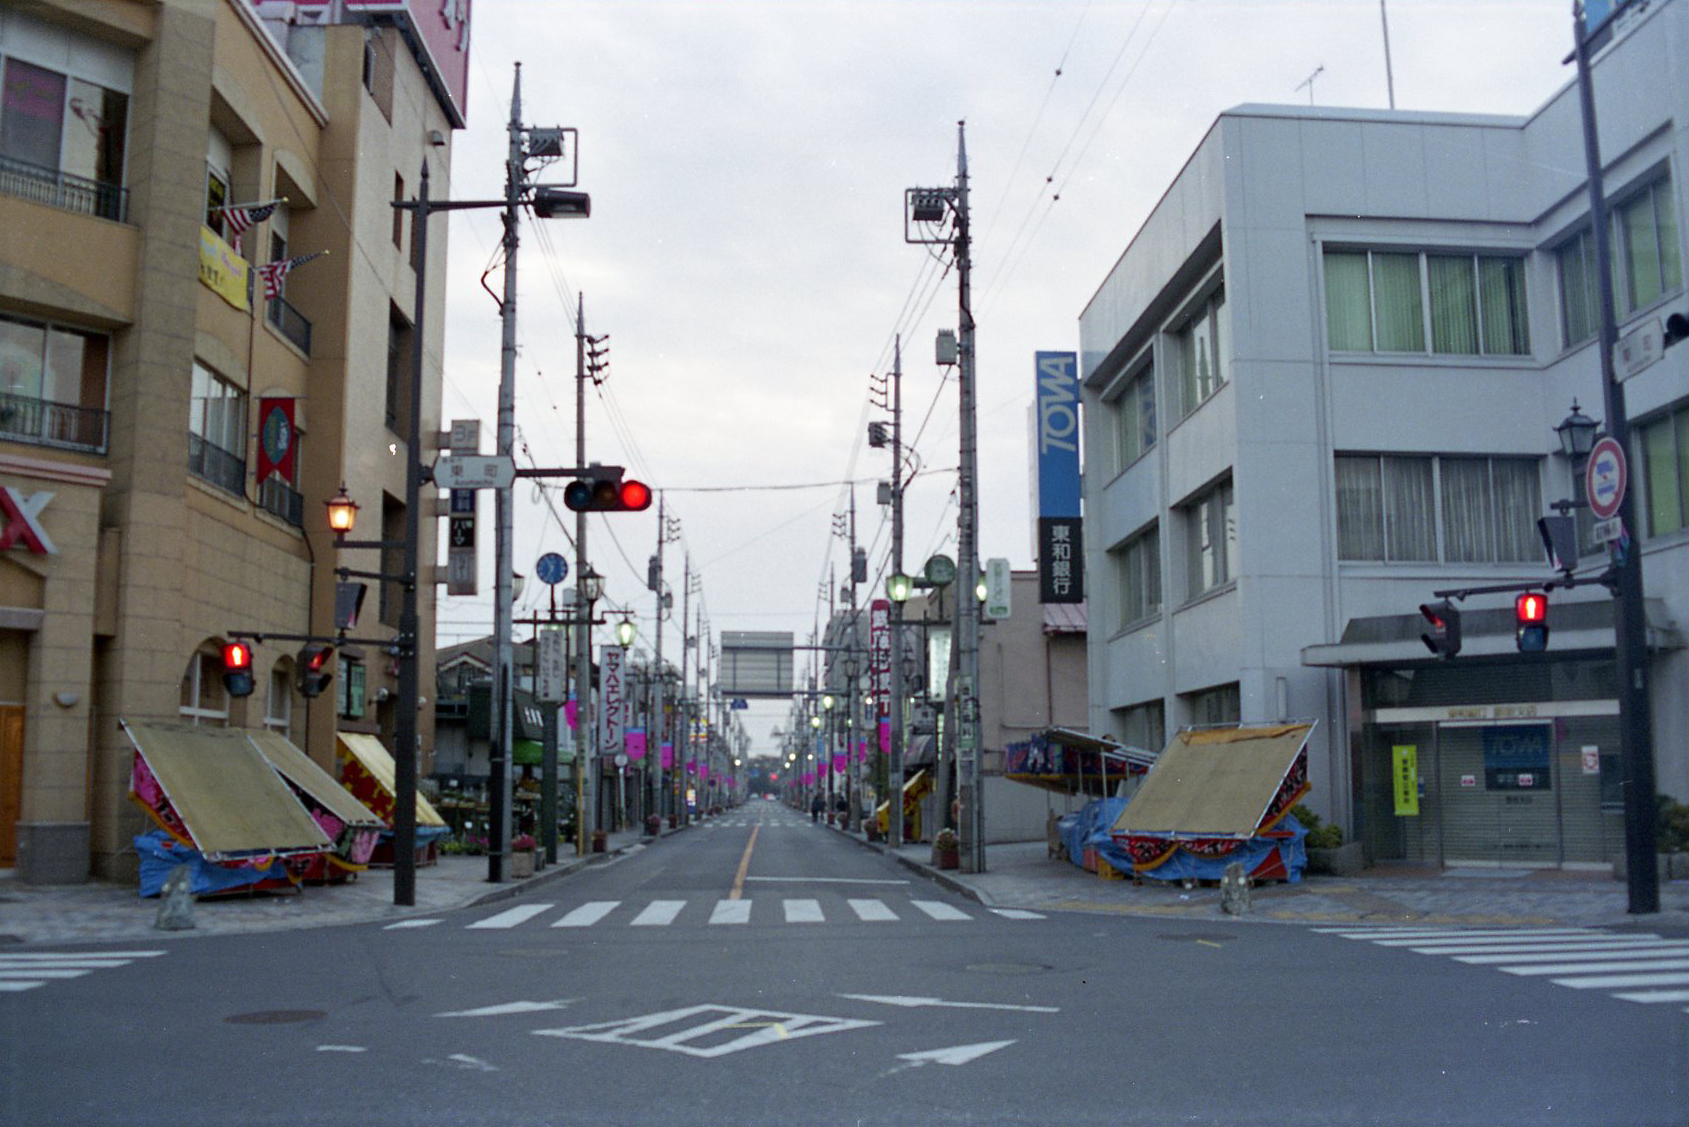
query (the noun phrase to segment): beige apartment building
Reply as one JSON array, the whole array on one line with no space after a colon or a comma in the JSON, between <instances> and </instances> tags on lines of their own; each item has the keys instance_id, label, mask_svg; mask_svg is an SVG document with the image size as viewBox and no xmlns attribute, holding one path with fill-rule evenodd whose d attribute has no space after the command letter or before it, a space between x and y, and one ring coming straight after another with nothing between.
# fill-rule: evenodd
<instances>
[{"instance_id":1,"label":"beige apartment building","mask_svg":"<svg viewBox=\"0 0 1689 1127\"><path fill-rule=\"evenodd\" d=\"M461 127L468 27L435 4L285 3L239 0L54 0L0 6L0 867L31 883L126 877L136 871L131 839L147 825L127 796L132 752L119 721L161 720L280 729L327 767L337 729L376 733L391 747L397 668L384 646L342 647L331 687L312 699L297 690L296 641L265 640L255 647L253 694L235 699L224 691L221 646L235 631L332 634L336 567L397 571L401 554L336 549L323 521L324 503L344 482L361 508L357 539L397 539L403 528L415 272L411 222L390 203L413 195L424 159L437 186L449 183L451 132ZM430 231L422 433L438 432L446 229ZM399 585L371 583L357 636L383 638L396 634ZM423 669L432 667L434 586L426 564L420 604ZM315 255L284 274L272 299L259 267ZM434 521L422 521L421 560L435 559ZM271 212L221 209L280 200ZM427 742L433 721L426 706L417 726Z\"/></svg>"}]
</instances>

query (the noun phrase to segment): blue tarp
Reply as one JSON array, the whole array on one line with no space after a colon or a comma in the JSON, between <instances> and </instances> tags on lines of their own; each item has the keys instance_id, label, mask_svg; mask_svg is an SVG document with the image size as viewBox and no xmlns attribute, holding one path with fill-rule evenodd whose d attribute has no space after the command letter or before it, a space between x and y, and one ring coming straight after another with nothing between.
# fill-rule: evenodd
<instances>
[{"instance_id":1,"label":"blue tarp","mask_svg":"<svg viewBox=\"0 0 1689 1127\"><path fill-rule=\"evenodd\" d=\"M1065 816L1058 821L1058 831L1072 863L1083 868L1084 849L1089 846L1119 871L1130 872L1131 866L1124 850L1114 844L1109 831L1127 805L1127 797L1111 797L1090 802L1076 813Z\"/></svg>"},{"instance_id":2,"label":"blue tarp","mask_svg":"<svg viewBox=\"0 0 1689 1127\"><path fill-rule=\"evenodd\" d=\"M1276 828L1292 830L1291 838L1256 837L1243 842L1236 850L1221 858L1202 858L1178 849L1167 860L1153 868L1138 872L1138 876L1162 880L1218 880L1223 876L1226 866L1235 861L1243 863L1245 875L1253 873L1275 848L1280 849L1288 883L1298 883L1306 863L1305 838L1308 832L1292 815L1286 814ZM1132 871L1128 862L1125 871Z\"/></svg>"},{"instance_id":3,"label":"blue tarp","mask_svg":"<svg viewBox=\"0 0 1689 1127\"><path fill-rule=\"evenodd\" d=\"M139 891L142 898L160 896L165 879L181 864L191 865L191 890L196 895L222 892L240 888L273 878L286 878L286 869L279 859L263 870L250 866L230 867L206 861L201 852L179 843L161 830L155 830L132 839L140 860Z\"/></svg>"}]
</instances>

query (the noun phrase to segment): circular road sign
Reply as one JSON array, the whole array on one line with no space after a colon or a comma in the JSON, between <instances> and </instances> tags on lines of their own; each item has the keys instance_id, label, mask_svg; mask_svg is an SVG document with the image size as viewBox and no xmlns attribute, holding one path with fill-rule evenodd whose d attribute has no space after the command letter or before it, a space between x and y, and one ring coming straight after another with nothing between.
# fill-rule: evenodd
<instances>
[{"instance_id":1,"label":"circular road sign","mask_svg":"<svg viewBox=\"0 0 1689 1127\"><path fill-rule=\"evenodd\" d=\"M1586 465L1586 495L1593 515L1599 520L1608 520L1618 513L1627 485L1627 464L1622 448L1611 436L1601 438L1592 449Z\"/></svg>"},{"instance_id":2,"label":"circular road sign","mask_svg":"<svg viewBox=\"0 0 1689 1127\"><path fill-rule=\"evenodd\" d=\"M554 586L564 580L568 572L567 560L559 553L552 552L541 555L536 564L536 573L539 579L546 584Z\"/></svg>"},{"instance_id":3,"label":"circular road sign","mask_svg":"<svg viewBox=\"0 0 1689 1127\"><path fill-rule=\"evenodd\" d=\"M954 581L956 573L956 564L949 556L938 554L929 558L925 565L925 577L931 583L937 586L944 586Z\"/></svg>"}]
</instances>

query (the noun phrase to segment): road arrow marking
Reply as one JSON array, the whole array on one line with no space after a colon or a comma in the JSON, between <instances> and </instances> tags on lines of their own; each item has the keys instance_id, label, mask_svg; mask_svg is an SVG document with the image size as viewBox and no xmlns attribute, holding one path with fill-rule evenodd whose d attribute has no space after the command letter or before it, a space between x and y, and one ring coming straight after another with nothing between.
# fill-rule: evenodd
<instances>
[{"instance_id":1,"label":"road arrow marking","mask_svg":"<svg viewBox=\"0 0 1689 1127\"><path fill-rule=\"evenodd\" d=\"M1050 1013L1060 1013L1059 1007L1010 1004L948 1001L933 997L867 995L863 994L840 994L845 998L909 1008L930 1007L1005 1010L1021 1012Z\"/></svg>"},{"instance_id":2,"label":"road arrow marking","mask_svg":"<svg viewBox=\"0 0 1689 1127\"><path fill-rule=\"evenodd\" d=\"M436 1014L435 1017L476 1017L503 1016L561 1009L570 1005L574 1001L566 999L546 1002L522 1001L492 1005L473 1009Z\"/></svg>"},{"instance_id":3,"label":"road arrow marking","mask_svg":"<svg viewBox=\"0 0 1689 1127\"><path fill-rule=\"evenodd\" d=\"M898 1054L898 1059L910 1062L912 1066L918 1067L930 1063L935 1063L955 1066L965 1064L993 1052L1015 1043L1015 1040L1004 1040L903 1054Z\"/></svg>"}]
</instances>

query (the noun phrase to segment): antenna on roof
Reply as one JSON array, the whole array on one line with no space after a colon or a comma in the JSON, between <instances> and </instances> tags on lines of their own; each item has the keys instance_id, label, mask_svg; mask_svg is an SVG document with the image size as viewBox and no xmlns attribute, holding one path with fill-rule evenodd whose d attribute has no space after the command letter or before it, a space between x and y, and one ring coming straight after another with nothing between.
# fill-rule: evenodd
<instances>
[{"instance_id":1,"label":"antenna on roof","mask_svg":"<svg viewBox=\"0 0 1689 1127\"><path fill-rule=\"evenodd\" d=\"M1300 90L1304 87L1308 88L1309 102L1310 106L1314 105L1313 86L1314 80L1325 70L1322 63L1302 82L1295 89Z\"/></svg>"}]
</instances>

